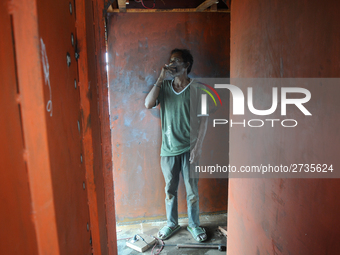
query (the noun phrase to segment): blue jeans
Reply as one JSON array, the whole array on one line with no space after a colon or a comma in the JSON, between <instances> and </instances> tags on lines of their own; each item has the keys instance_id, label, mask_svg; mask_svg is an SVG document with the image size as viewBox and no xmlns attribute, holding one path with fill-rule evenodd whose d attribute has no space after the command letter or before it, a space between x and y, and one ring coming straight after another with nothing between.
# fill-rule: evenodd
<instances>
[{"instance_id":1,"label":"blue jeans","mask_svg":"<svg viewBox=\"0 0 340 255\"><path fill-rule=\"evenodd\" d=\"M165 201L166 207L167 225L170 227L174 227L178 225L178 208L177 195L179 180L179 175L181 171L184 182L187 196L187 206L189 223L189 227L194 228L200 226L199 217L199 205L198 182L198 175L194 173L192 170L195 169L195 164L190 165L189 161L190 153L191 152L187 152L176 156L161 156L161 166L165 181L166 184L165 189L166 196ZM190 168L192 172L190 173Z\"/></svg>"}]
</instances>

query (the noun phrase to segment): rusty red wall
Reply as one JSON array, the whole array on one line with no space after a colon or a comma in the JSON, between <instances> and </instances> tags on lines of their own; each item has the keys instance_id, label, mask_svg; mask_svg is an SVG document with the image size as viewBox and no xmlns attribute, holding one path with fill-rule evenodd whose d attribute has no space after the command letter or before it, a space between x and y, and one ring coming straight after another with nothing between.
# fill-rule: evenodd
<instances>
[{"instance_id":1,"label":"rusty red wall","mask_svg":"<svg viewBox=\"0 0 340 255\"><path fill-rule=\"evenodd\" d=\"M60 253L65 254L91 254L92 246L90 242L91 232L87 228L87 224L91 225L88 201L88 184L86 180L86 167L88 160L85 155L87 148L83 143L84 129L89 127L82 125L81 101L80 97L81 91L87 89L79 86L78 67L75 57L76 43L76 7L73 2L65 1L37 1L39 36L42 60L42 72L45 78L44 94L46 106L51 99L51 110L46 112L46 119L53 188ZM67 64L67 53L70 57L70 65ZM71 33L74 37L74 44L72 44Z\"/></svg>"},{"instance_id":2,"label":"rusty red wall","mask_svg":"<svg viewBox=\"0 0 340 255\"><path fill-rule=\"evenodd\" d=\"M38 250L37 245L37 239L33 222L31 219L31 213L32 207L26 163L24 157L25 146L24 145L21 112L17 99L19 92L19 88L17 82L15 51L15 46L13 43L13 29L12 18L5 8L0 8L0 32L2 39L0 42L0 79L1 83L0 104L1 113L0 114L0 139L1 143L0 150L0 163L1 167L0 190L0 215L1 219L0 238L4 244L0 246L0 254L36 254Z\"/></svg>"},{"instance_id":3,"label":"rusty red wall","mask_svg":"<svg viewBox=\"0 0 340 255\"><path fill-rule=\"evenodd\" d=\"M160 167L160 128L159 109L146 110L144 106L144 100L158 76L162 65L168 62L170 51L174 48L189 48L194 56L194 62L191 77L229 77L229 37L230 15L223 13L146 13L122 14L109 14L108 22L109 81L113 155L113 165L115 182L116 214L119 221L137 220L164 217L165 213L164 200L164 182ZM199 183L201 212L211 212L226 211L227 205L227 179L201 179ZM185 191L182 182L179 189L179 210L181 214L186 213ZM203 154L207 156L214 154L212 149L215 137L209 137L209 129ZM228 159L228 146L225 146L224 157ZM221 152L216 149L215 154Z\"/></svg>"},{"instance_id":4,"label":"rusty red wall","mask_svg":"<svg viewBox=\"0 0 340 255\"><path fill-rule=\"evenodd\" d=\"M299 254L303 255L340 254L339 238L340 234L340 179L230 179L229 186L228 227L228 255L270 254ZM340 47L340 22L338 11L340 5L338 1L326 1L321 4L317 1L287 1L267 0L247 1L233 0L231 8L231 78L307 77L339 77L340 71L339 61ZM339 166L338 154L340 141L339 132L339 117L337 105L340 88L330 91L320 86L312 91L312 99L308 105L314 112L309 126L303 129L298 127L293 130L272 129L268 127L260 129L242 128L230 128L230 165L254 165L270 161L273 164L310 163L321 163L326 159ZM258 100L264 100L264 95L258 95Z\"/></svg>"}]
</instances>

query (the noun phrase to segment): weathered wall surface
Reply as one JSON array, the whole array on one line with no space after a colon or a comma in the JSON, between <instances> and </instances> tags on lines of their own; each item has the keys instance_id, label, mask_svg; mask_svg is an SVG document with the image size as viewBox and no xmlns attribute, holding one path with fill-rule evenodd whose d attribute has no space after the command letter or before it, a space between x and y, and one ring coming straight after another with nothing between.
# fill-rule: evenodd
<instances>
[{"instance_id":1,"label":"weathered wall surface","mask_svg":"<svg viewBox=\"0 0 340 255\"><path fill-rule=\"evenodd\" d=\"M105 190L105 186L102 149L106 141L102 141L103 136L101 132L100 104L99 93L102 89L99 82L100 72L106 70L104 65L102 71L98 66L98 62L102 63L101 55L104 55L95 36L100 25L96 24L94 3L87 1L83 2L79 1L76 6L78 11L77 16L87 23L77 26L78 48L80 56L78 60L78 67L81 92L81 110L83 125L84 156L87 157L84 161L88 161L87 168L87 180L94 180L88 182L88 191L89 200L95 206L90 208L91 225L91 231L92 241L95 252L103 254L109 254L108 247L108 238L107 229L112 227L107 225L106 213L115 213L110 211L106 212ZM106 87L105 83L102 87Z\"/></svg>"},{"instance_id":2,"label":"weathered wall surface","mask_svg":"<svg viewBox=\"0 0 340 255\"><path fill-rule=\"evenodd\" d=\"M229 188L228 221L228 255L269 254L340 254L339 238L340 220L340 183L339 179L230 179ZM308 77L339 77L340 30L338 10L340 6L338 1L330 1L320 4L316 1L232 1L231 38L231 78ZM258 129L246 128L230 128L230 165L255 165L261 163L283 164L300 163L321 163L325 160L339 166L338 153L340 141L338 129L339 125L339 113L335 107L340 89L331 91L327 88L320 86L311 89L312 98L308 105L314 115L307 120L301 114L296 119L302 123L295 129L286 130L268 127ZM268 94L257 94L256 100L263 101ZM265 90L263 86L258 87Z\"/></svg>"},{"instance_id":3,"label":"weathered wall surface","mask_svg":"<svg viewBox=\"0 0 340 255\"><path fill-rule=\"evenodd\" d=\"M0 254L36 254L38 250L34 223L31 219L32 204L29 186L29 177L27 173L27 166L24 157L24 145L21 113L17 99L19 91L17 80L15 52L12 35L14 33L10 15L5 8L0 8L0 33L3 39L0 42L0 79L1 83L0 106L1 111L0 116L0 139L1 143L0 150L0 163L1 167L0 190L0 205L1 219L0 238L4 245L0 245Z\"/></svg>"},{"instance_id":4,"label":"weathered wall surface","mask_svg":"<svg viewBox=\"0 0 340 255\"><path fill-rule=\"evenodd\" d=\"M108 21L109 83L110 87L110 101L115 189L117 219L121 221L137 220L145 217L150 218L164 217L165 212L164 199L164 182L160 167L160 128L159 109L146 110L144 106L144 99L159 75L160 69L164 64L168 63L170 51L175 48L189 48L194 56L194 64L191 77L229 77L229 14L213 13L151 13L149 14L109 14ZM226 211L227 205L227 179L201 179L199 183L201 212L211 212ZM228 158L227 146L221 150L214 148L214 140L220 139L208 131L202 161L206 158L222 157ZM179 210L181 214L186 213L185 190L182 182L179 189ZM227 145L228 139L226 131L225 141Z\"/></svg>"},{"instance_id":5,"label":"weathered wall surface","mask_svg":"<svg viewBox=\"0 0 340 255\"><path fill-rule=\"evenodd\" d=\"M4 37L0 44L0 71L1 89L0 139L2 143L0 157L1 172L0 187L0 215L2 222L0 237L4 244L0 249L0 254L116 254L116 236L114 214L113 182L111 164L111 150L106 143L111 137L107 135L108 123L104 129L102 123L109 120L107 102L107 88L105 66L105 50L104 41L103 2L93 1L20 1L14 2L2 1L0 34ZM80 56L77 60L76 51Z\"/></svg>"},{"instance_id":6,"label":"weathered wall surface","mask_svg":"<svg viewBox=\"0 0 340 255\"><path fill-rule=\"evenodd\" d=\"M88 122L88 116L81 116L85 108L80 105L85 103L81 98L82 91L86 94L87 84L81 85L78 76L78 64L75 58L76 44L76 6L66 1L55 2L47 1L37 1L39 36L42 59L42 69L45 78L44 95L48 111L46 111L46 121L53 189L60 252L66 254L90 254L92 250L91 244L89 199L87 190L91 188L86 180L89 176L86 169L92 164L91 160L87 155L87 151L93 148L86 141L91 134L91 127ZM71 62L67 62L67 53ZM72 33L74 37L73 44L71 38ZM97 234L93 237L97 240ZM53 27L54 33L50 32ZM89 230L86 229L89 223Z\"/></svg>"}]
</instances>

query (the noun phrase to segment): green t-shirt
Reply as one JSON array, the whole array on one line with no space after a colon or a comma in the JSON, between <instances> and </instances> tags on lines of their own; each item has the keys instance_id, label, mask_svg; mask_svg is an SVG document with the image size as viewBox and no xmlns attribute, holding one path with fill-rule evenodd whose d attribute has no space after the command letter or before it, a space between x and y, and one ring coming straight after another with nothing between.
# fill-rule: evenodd
<instances>
[{"instance_id":1,"label":"green t-shirt","mask_svg":"<svg viewBox=\"0 0 340 255\"><path fill-rule=\"evenodd\" d=\"M191 79L190 83L180 92L178 93L172 88L173 80L165 80L161 86L160 92L158 98L161 108L160 113L161 117L162 135L161 156L175 156L186 152L193 148L196 142L198 134L198 130L200 123L200 119L198 116L200 113L201 106L200 106L202 90L200 89L205 87Z\"/></svg>"}]
</instances>

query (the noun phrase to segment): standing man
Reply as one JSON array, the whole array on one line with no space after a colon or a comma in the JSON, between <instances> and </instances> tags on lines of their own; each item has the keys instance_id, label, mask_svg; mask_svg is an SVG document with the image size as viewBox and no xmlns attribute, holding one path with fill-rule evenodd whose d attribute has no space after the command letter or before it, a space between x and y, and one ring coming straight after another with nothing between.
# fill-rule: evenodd
<instances>
[{"instance_id":1,"label":"standing man","mask_svg":"<svg viewBox=\"0 0 340 255\"><path fill-rule=\"evenodd\" d=\"M206 240L207 236L204 228L200 227L199 214L198 173L195 173L194 167L200 158L203 141L206 132L208 116L204 116L198 117L200 108L201 89L203 86L188 77L193 64L193 58L189 50L183 49L175 49L171 52L170 65L164 65L157 81L154 86L145 99L145 106L149 109L155 107L160 103L161 107L162 142L161 151L161 166L165 181L167 227L165 226L159 230L158 235L160 239L167 239L180 229L178 222L178 214L177 193L179 181L179 175L181 171L186 189L189 224L187 228L197 242L201 242ZM167 75L173 76L173 80L165 80Z\"/></svg>"}]
</instances>

